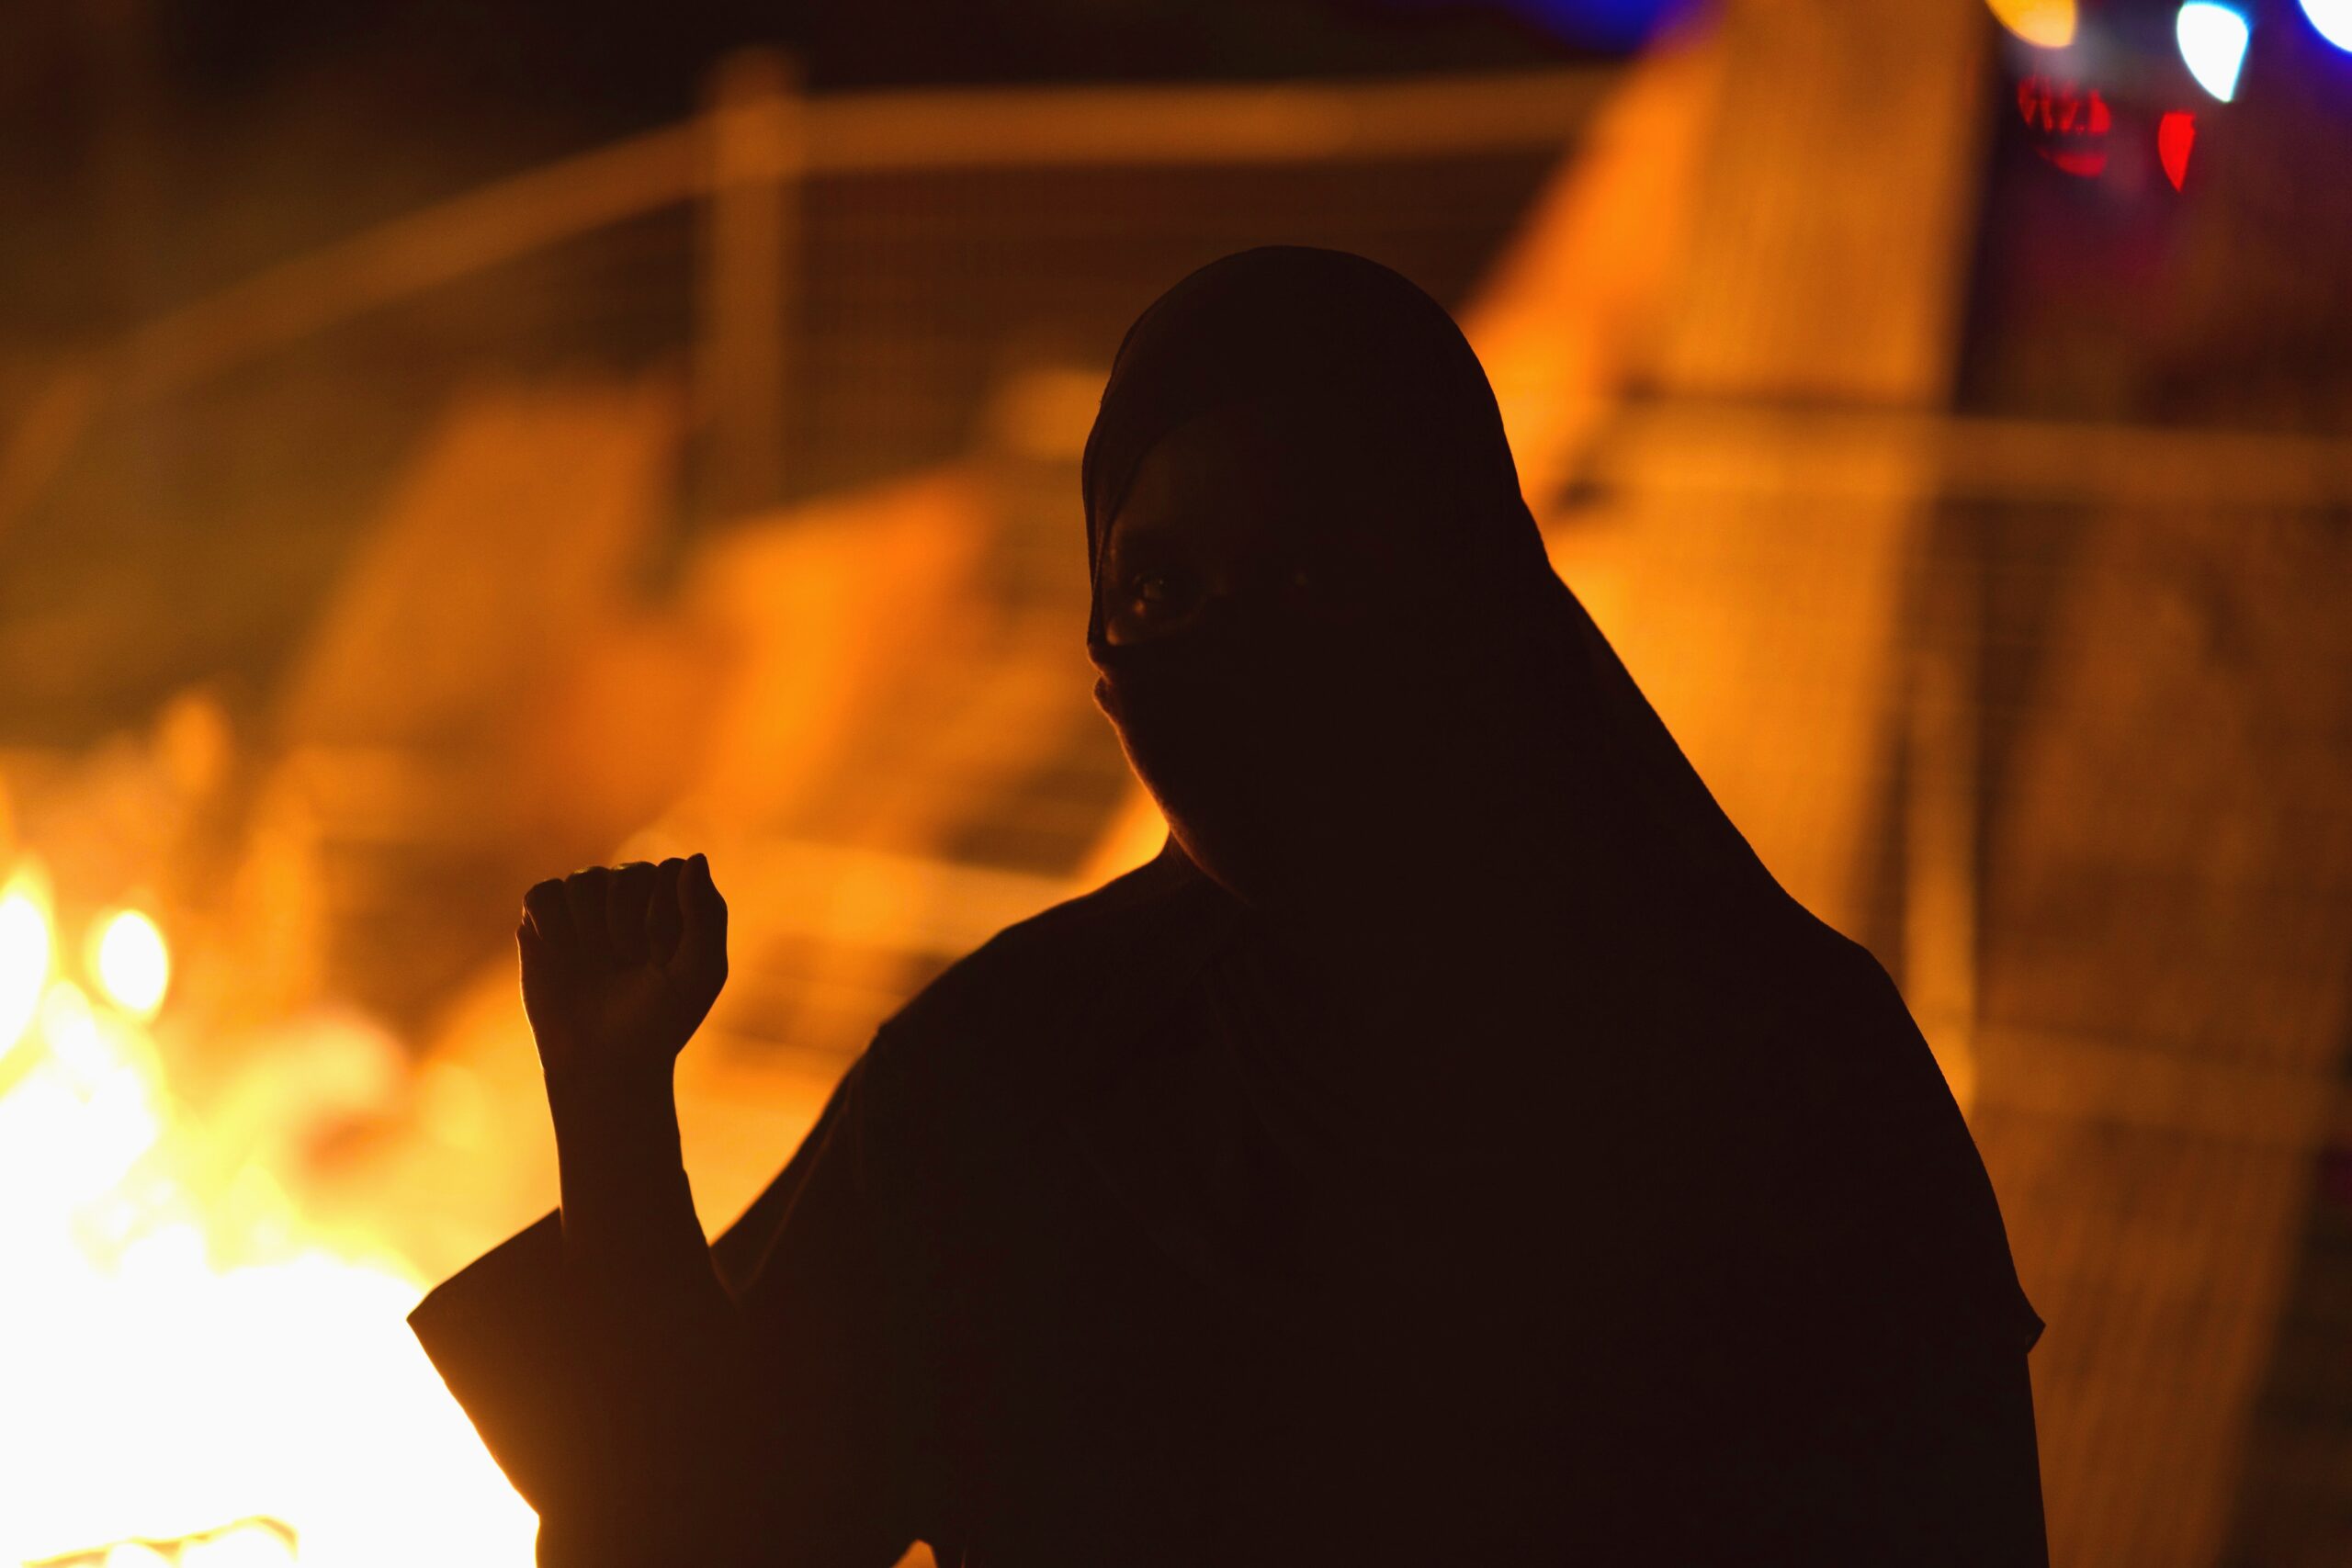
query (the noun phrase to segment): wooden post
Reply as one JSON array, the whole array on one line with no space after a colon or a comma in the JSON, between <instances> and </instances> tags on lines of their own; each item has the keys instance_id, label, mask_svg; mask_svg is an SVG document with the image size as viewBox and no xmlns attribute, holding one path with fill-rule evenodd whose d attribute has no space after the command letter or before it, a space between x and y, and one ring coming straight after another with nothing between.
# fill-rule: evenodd
<instances>
[{"instance_id":1,"label":"wooden post","mask_svg":"<svg viewBox=\"0 0 2352 1568\"><path fill-rule=\"evenodd\" d=\"M698 304L697 413L702 439L702 498L707 511L725 516L774 505L783 497L798 275L798 186L806 166L805 113L798 67L789 57L770 50L748 50L727 58L714 73L707 108L708 172Z\"/></svg>"},{"instance_id":2,"label":"wooden post","mask_svg":"<svg viewBox=\"0 0 2352 1568\"><path fill-rule=\"evenodd\" d=\"M1976 1039L1980 933L1979 892L1984 805L1982 772L1982 583L1978 542L1971 532L1982 520L1964 507L1949 507L1926 521L1913 581L1914 634L1909 647L1905 745L1901 970L1906 998L1961 1109L1971 1111L1977 1085Z\"/></svg>"}]
</instances>

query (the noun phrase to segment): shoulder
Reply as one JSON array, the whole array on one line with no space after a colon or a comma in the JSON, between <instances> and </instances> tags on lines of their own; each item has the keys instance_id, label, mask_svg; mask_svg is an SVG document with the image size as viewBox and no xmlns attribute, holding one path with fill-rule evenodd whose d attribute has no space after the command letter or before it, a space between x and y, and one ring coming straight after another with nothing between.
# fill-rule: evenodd
<instances>
[{"instance_id":1,"label":"shoulder","mask_svg":"<svg viewBox=\"0 0 2352 1568\"><path fill-rule=\"evenodd\" d=\"M1788 1269L1792 1284L1834 1324L1857 1334L1889 1317L2028 1346L2041 1328L2018 1278L1999 1201L1955 1084L1915 1020L1894 979L1868 949L1816 923L1784 952L1787 984L1770 1007L1776 1021L1763 1051L1743 1065L1741 1100L1768 1125L1753 1128L1755 1165L1742 1201L1766 1254Z\"/></svg>"},{"instance_id":2,"label":"shoulder","mask_svg":"<svg viewBox=\"0 0 2352 1568\"><path fill-rule=\"evenodd\" d=\"M717 1245L726 1276L749 1278L821 1168L834 1173L826 1191L889 1190L884 1209L900 1214L978 1201L988 1184L975 1181L1051 1118L1097 1073L1133 1045L1139 1032L1108 1021L1150 1015L1149 993L1184 983L1191 952L1204 959L1231 914L1224 895L1177 853L1168 852L1100 887L1010 926L944 971L882 1024L865 1052L852 1064L790 1164Z\"/></svg>"},{"instance_id":3,"label":"shoulder","mask_svg":"<svg viewBox=\"0 0 2352 1568\"><path fill-rule=\"evenodd\" d=\"M1232 901L1170 845L1150 863L1009 927L946 969L882 1025L869 1052L869 1073L923 1099L965 1094L1001 1105L1009 1098L1031 1097L1121 1047L1136 1021L1157 1013L1159 1001L1188 982L1233 928Z\"/></svg>"}]
</instances>

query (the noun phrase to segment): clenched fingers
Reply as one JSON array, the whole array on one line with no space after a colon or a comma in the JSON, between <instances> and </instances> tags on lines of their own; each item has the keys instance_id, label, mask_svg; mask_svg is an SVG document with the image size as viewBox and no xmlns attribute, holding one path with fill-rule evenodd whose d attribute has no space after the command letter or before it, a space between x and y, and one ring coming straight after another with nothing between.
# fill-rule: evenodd
<instances>
[{"instance_id":1,"label":"clenched fingers","mask_svg":"<svg viewBox=\"0 0 2352 1568\"><path fill-rule=\"evenodd\" d=\"M615 961L606 914L614 872L598 865L575 872L563 880L565 902L570 914L576 952L584 962L606 966Z\"/></svg>"},{"instance_id":2,"label":"clenched fingers","mask_svg":"<svg viewBox=\"0 0 2352 1568\"><path fill-rule=\"evenodd\" d=\"M647 963L650 948L648 937L648 911L657 879L656 867L648 862L632 862L617 868L611 873L605 910L607 940L616 961L627 966Z\"/></svg>"},{"instance_id":3,"label":"clenched fingers","mask_svg":"<svg viewBox=\"0 0 2352 1568\"><path fill-rule=\"evenodd\" d=\"M715 997L727 977L728 966L726 946L728 909L715 885L706 855L698 853L689 858L678 875L677 902L682 931L670 973L694 986L697 991Z\"/></svg>"},{"instance_id":4,"label":"clenched fingers","mask_svg":"<svg viewBox=\"0 0 2352 1568\"><path fill-rule=\"evenodd\" d=\"M683 858L667 858L653 868L653 876L645 913L644 936L650 962L666 969L674 963L684 930L679 894L680 880L687 863Z\"/></svg>"},{"instance_id":5,"label":"clenched fingers","mask_svg":"<svg viewBox=\"0 0 2352 1568\"><path fill-rule=\"evenodd\" d=\"M551 878L535 885L524 896L524 920L544 948L557 953L569 953L573 946L571 917L562 878Z\"/></svg>"}]
</instances>

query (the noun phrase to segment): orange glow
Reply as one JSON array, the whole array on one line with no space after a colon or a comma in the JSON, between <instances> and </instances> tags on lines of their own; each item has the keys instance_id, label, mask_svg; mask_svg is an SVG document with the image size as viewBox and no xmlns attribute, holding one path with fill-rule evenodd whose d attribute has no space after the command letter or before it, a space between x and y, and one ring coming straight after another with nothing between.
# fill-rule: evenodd
<instances>
[{"instance_id":1,"label":"orange glow","mask_svg":"<svg viewBox=\"0 0 2352 1568\"><path fill-rule=\"evenodd\" d=\"M2077 27L2077 7L2074 0L1989 0L1990 9L2005 28L2022 41L2040 48L2063 49L2074 41Z\"/></svg>"}]
</instances>

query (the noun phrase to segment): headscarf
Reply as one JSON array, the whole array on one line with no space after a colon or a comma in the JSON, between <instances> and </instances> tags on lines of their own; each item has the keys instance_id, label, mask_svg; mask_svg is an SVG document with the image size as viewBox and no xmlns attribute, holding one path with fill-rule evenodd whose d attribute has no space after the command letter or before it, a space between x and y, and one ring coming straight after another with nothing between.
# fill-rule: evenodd
<instances>
[{"instance_id":1,"label":"headscarf","mask_svg":"<svg viewBox=\"0 0 2352 1568\"><path fill-rule=\"evenodd\" d=\"M1997 1208L1962 1119L1898 996L1876 964L1789 898L1718 806L1589 615L1553 570L1520 486L1497 402L1475 354L1443 308L1395 271L1343 252L1280 245L1232 254L1186 276L1142 314L1122 342L1084 455L1083 474L1099 698L1170 822L1172 845L1305 947L1343 953L1340 992L1362 1003L1335 1058L1280 1064L1301 1117L1323 1119L1313 1164L1338 1165L1327 1107L1383 1081L1430 1087L1433 1058L1459 1095L1393 1108L1392 1131L1453 1120L1446 1160L1476 1162L1478 1145L1548 1145L1611 1190L1633 1257L1673 1258L1677 1228L1724 1208L1712 1192L1744 1186L1755 1231L1739 1245L1761 1270L1836 1254L1864 1278L1913 1280L1917 1300L2029 1343L2041 1325L2018 1287ZM1333 493L1392 495L1389 523L1413 530L1433 565L1404 613L1336 637L1262 614L1216 616L1138 643L1106 639L1106 540L1138 467L1156 445L1200 415L1238 408L1294 445L1284 468L1329 474ZM1363 1059L1384 1032L1400 1051L1385 1064Z\"/></svg>"},{"instance_id":2,"label":"headscarf","mask_svg":"<svg viewBox=\"0 0 2352 1568\"><path fill-rule=\"evenodd\" d=\"M1640 883L1643 894L1787 918L1787 899L1717 806L1592 620L1552 569L1520 485L1497 403L1477 357L1444 309L1399 274L1358 255L1311 247L1272 246L1232 254L1189 274L1142 314L1121 344L1084 454L1083 477L1092 599L1088 646L1104 678L1097 690L1183 848L1211 863L1235 835L1294 844L1326 827L1290 881L1333 886L1353 906L1366 894L1348 863L1454 853L1469 828L1539 838L1555 852L1550 869ZM1437 567L1407 613L1351 640L1262 621L1116 648L1106 640L1104 564L1109 529L1145 456L1168 434L1204 413L1247 407L1297 449L1332 467L1332 489L1390 494ZM1464 801L1462 776L1430 776L1444 761L1470 772L1481 798Z\"/></svg>"}]
</instances>

